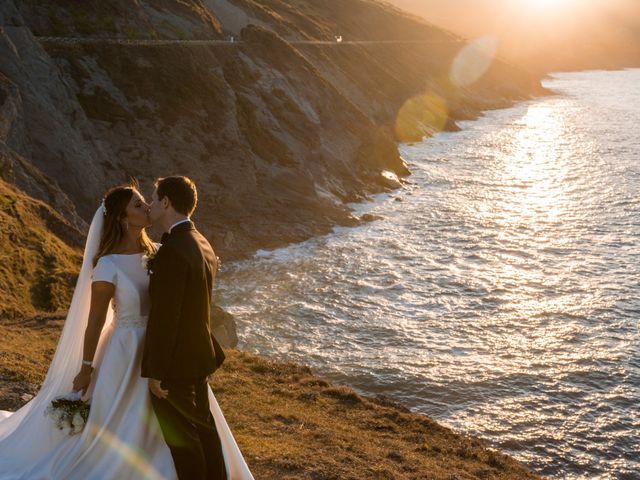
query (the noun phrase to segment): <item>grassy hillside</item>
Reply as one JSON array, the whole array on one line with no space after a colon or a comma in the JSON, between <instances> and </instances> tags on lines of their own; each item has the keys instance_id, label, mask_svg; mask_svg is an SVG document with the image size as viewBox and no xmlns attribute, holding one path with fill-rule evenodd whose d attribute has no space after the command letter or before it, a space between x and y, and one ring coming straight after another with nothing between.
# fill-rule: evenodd
<instances>
[{"instance_id":1,"label":"grassy hillside","mask_svg":"<svg viewBox=\"0 0 640 480\"><path fill-rule=\"evenodd\" d=\"M31 198L0 179L0 319L36 314L38 312L54 312L68 308L75 279L81 263L81 253L79 247L81 234L61 216L44 203Z\"/></svg>"},{"instance_id":2,"label":"grassy hillside","mask_svg":"<svg viewBox=\"0 0 640 480\"><path fill-rule=\"evenodd\" d=\"M443 479L499 479L510 480L539 478L516 461L491 449L478 440L458 434L438 424L426 416L412 413L387 399L365 397L344 386L334 385L314 375L308 367L290 363L277 363L255 355L228 348L225 364L213 377L212 387L225 417L246 460L256 479L362 480L385 479L408 480ZM0 409L16 409L37 392L39 382L43 381L60 329L60 321L54 318L37 318L27 324L15 325L0 324L0 333L4 340L0 363Z\"/></svg>"},{"instance_id":3,"label":"grassy hillside","mask_svg":"<svg viewBox=\"0 0 640 480\"><path fill-rule=\"evenodd\" d=\"M314 375L308 367L289 363L278 363L244 352L230 350L229 360L215 376L212 388L243 452L257 479L397 479L507 479L511 480L537 478L518 463L504 455L488 449L481 441L460 435L438 424L426 416L415 414L387 399L361 396L348 387L332 384Z\"/></svg>"}]
</instances>

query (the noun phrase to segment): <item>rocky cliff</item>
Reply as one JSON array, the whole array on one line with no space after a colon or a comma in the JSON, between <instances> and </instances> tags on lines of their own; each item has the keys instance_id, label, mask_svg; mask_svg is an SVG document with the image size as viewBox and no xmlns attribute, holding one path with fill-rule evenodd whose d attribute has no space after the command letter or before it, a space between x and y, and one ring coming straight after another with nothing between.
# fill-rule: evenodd
<instances>
[{"instance_id":1,"label":"rocky cliff","mask_svg":"<svg viewBox=\"0 0 640 480\"><path fill-rule=\"evenodd\" d=\"M382 3L371 0L207 0L139 2L133 0L39 2L6 0L0 7L0 172L2 189L29 206L34 222L47 230L51 243L60 244L63 271L76 266L83 233L106 188L136 176L147 195L154 177L181 173L196 179L201 197L195 220L224 261L249 255L258 248L271 248L330 231L333 225L357 224L346 204L389 188L384 170L402 177L409 174L396 149L398 113L408 100L429 93L446 105L443 128L456 129L455 120L474 116L484 109L504 106L542 91L538 78L496 59L479 81L465 87L454 87L448 79L452 61L464 44L458 37ZM33 233L15 209L4 207L0 237L3 247ZM8 299L18 283L33 290L42 279L37 269L28 274L14 265L0 287ZM0 315L59 308L26 295L12 309L0 304ZM14 248L39 253L43 246L23 243ZM343 43L334 42L335 34L343 36ZM13 221L14 234L6 228Z\"/></svg>"}]
</instances>

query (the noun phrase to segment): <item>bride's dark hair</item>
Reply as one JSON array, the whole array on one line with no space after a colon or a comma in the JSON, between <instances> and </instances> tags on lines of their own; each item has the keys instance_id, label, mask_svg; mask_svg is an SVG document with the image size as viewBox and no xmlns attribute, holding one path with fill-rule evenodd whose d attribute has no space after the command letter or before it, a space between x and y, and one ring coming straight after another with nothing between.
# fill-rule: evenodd
<instances>
[{"instance_id":1,"label":"bride's dark hair","mask_svg":"<svg viewBox=\"0 0 640 480\"><path fill-rule=\"evenodd\" d=\"M125 230L122 225L122 221L126 216L126 209L134 193L139 188L137 182L133 181L128 184L113 187L106 192L103 201L103 205L106 210L100 243L97 254L93 259L94 268L97 263L99 258L112 252L122 239L125 233ZM145 229L142 229L138 240L141 248L149 254L155 251L155 246L146 233Z\"/></svg>"}]
</instances>

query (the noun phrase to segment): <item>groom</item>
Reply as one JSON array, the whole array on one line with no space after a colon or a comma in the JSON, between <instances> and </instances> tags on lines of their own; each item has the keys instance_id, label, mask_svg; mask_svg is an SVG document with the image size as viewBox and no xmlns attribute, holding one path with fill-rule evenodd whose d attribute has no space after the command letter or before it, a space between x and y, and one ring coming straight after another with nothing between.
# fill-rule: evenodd
<instances>
[{"instance_id":1,"label":"groom","mask_svg":"<svg viewBox=\"0 0 640 480\"><path fill-rule=\"evenodd\" d=\"M217 267L217 259L209 243L195 228L189 218L197 204L197 193L195 185L188 177L175 176L157 179L149 210L150 222L163 229L162 245L153 259L149 260L151 306L146 334L142 364L142 377L148 377L152 403L165 439L171 451L179 480L226 480L225 464L220 440L209 405L207 377L221 365L225 357L222 349L211 333L209 323L213 283Z\"/></svg>"}]
</instances>

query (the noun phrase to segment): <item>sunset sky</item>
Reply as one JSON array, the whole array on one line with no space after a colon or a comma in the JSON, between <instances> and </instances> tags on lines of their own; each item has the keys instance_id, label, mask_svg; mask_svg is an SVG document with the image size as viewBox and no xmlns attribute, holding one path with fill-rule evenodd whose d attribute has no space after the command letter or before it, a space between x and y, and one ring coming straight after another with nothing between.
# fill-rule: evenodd
<instances>
[{"instance_id":1,"label":"sunset sky","mask_svg":"<svg viewBox=\"0 0 640 480\"><path fill-rule=\"evenodd\" d=\"M611 55L630 55L634 50L633 58L640 58L640 2L636 0L451 0L444 2L440 0L389 0L392 4L422 16L432 23L445 27L467 38L474 38L490 35L495 37L498 43L498 53L523 64L549 61L566 62L578 61L595 64L609 60Z\"/></svg>"}]
</instances>

